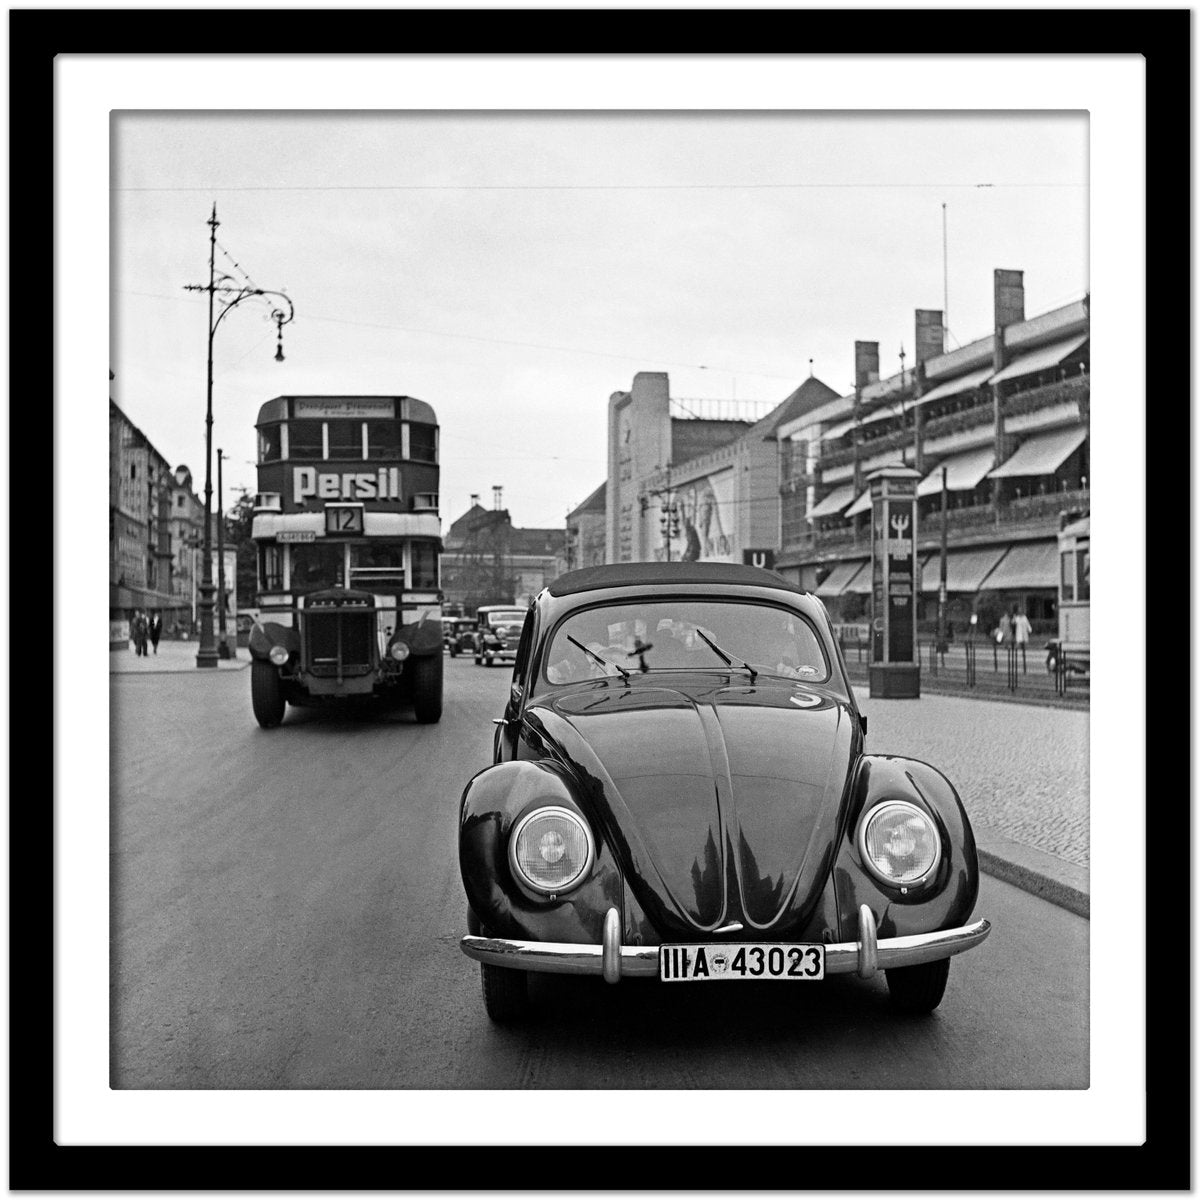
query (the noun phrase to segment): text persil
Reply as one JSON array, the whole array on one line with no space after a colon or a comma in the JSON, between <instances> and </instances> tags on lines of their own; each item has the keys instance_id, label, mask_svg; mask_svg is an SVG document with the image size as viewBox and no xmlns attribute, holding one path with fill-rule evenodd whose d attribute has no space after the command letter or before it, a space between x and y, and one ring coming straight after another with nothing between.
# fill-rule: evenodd
<instances>
[{"instance_id":1,"label":"text persil","mask_svg":"<svg viewBox=\"0 0 1200 1200\"><path fill-rule=\"evenodd\" d=\"M379 499L397 501L401 499L400 471L398 467L380 467L377 472L349 473L318 473L315 467L296 467L293 472L293 501L299 503L309 496L324 499L359 500Z\"/></svg>"}]
</instances>

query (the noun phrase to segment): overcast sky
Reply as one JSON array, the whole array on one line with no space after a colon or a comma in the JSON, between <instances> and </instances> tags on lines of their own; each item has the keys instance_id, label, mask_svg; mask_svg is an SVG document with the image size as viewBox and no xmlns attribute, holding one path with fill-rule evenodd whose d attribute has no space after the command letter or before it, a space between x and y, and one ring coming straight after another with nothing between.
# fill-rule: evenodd
<instances>
[{"instance_id":1,"label":"overcast sky","mask_svg":"<svg viewBox=\"0 0 1200 1200\"><path fill-rule=\"evenodd\" d=\"M419 114L262 114L113 114L113 397L173 465L187 463L203 487L207 300L182 288L208 280L208 216L218 204L217 270L290 294L297 316L284 330L285 363L274 362L275 330L266 305L247 301L222 320L214 343L214 444L226 451L225 493L255 488L253 424L260 404L279 394L410 394L433 404L442 426L442 517L445 525L498 483L517 526L555 526L604 479L607 400L640 370L668 371L672 396L779 402L811 372L841 393L851 389L854 340L878 340L883 374L898 370L901 344L912 362L914 309L943 307L943 203L947 204L949 346L990 333L992 268L1024 270L1028 316L1079 298L1087 291L1087 120L1084 114Z\"/></svg>"}]
</instances>

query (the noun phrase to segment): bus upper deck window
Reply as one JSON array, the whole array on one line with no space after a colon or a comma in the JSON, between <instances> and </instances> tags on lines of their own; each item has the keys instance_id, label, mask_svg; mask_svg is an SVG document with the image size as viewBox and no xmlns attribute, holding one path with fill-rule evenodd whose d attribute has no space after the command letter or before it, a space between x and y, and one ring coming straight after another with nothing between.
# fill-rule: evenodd
<instances>
[{"instance_id":1,"label":"bus upper deck window","mask_svg":"<svg viewBox=\"0 0 1200 1200\"><path fill-rule=\"evenodd\" d=\"M368 420L367 425L368 459L398 460L401 458L401 422L394 420Z\"/></svg>"},{"instance_id":2,"label":"bus upper deck window","mask_svg":"<svg viewBox=\"0 0 1200 1200\"><path fill-rule=\"evenodd\" d=\"M437 426L413 422L409 426L409 448L410 460L415 461L433 463L437 461L436 453L437 447Z\"/></svg>"},{"instance_id":3,"label":"bus upper deck window","mask_svg":"<svg viewBox=\"0 0 1200 1200\"><path fill-rule=\"evenodd\" d=\"M1079 548L1076 553L1077 571L1077 600L1082 601L1090 600L1090 548Z\"/></svg>"},{"instance_id":4,"label":"bus upper deck window","mask_svg":"<svg viewBox=\"0 0 1200 1200\"><path fill-rule=\"evenodd\" d=\"M299 419L288 422L289 457L293 459L320 459L324 457L323 421L308 419Z\"/></svg>"},{"instance_id":5,"label":"bus upper deck window","mask_svg":"<svg viewBox=\"0 0 1200 1200\"><path fill-rule=\"evenodd\" d=\"M328 423L329 459L342 459L359 460L363 459L362 420L330 420Z\"/></svg>"},{"instance_id":6,"label":"bus upper deck window","mask_svg":"<svg viewBox=\"0 0 1200 1200\"><path fill-rule=\"evenodd\" d=\"M259 443L259 462L271 462L281 459L282 451L281 424L272 424L259 429L258 433Z\"/></svg>"}]
</instances>

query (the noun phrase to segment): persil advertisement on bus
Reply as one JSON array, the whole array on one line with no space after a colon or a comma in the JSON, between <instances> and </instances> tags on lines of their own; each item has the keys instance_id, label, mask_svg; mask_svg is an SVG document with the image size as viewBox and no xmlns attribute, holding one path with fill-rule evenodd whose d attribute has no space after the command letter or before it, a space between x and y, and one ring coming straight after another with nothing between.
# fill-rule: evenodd
<instances>
[{"instance_id":1,"label":"persil advertisement on bus","mask_svg":"<svg viewBox=\"0 0 1200 1200\"><path fill-rule=\"evenodd\" d=\"M407 513L421 506L421 499L438 491L438 428L432 407L408 396L390 397L284 396L263 404L257 421L259 491L279 495L283 512L319 511L331 503L360 503L367 509Z\"/></svg>"}]
</instances>

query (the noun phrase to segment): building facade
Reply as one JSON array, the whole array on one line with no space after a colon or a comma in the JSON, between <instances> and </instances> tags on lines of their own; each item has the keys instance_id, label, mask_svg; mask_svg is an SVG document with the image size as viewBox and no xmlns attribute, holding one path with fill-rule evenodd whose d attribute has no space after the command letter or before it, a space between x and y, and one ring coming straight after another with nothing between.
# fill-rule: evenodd
<instances>
[{"instance_id":1,"label":"building facade","mask_svg":"<svg viewBox=\"0 0 1200 1200\"><path fill-rule=\"evenodd\" d=\"M491 603L525 605L546 585L566 569L566 541L564 529L514 528L509 511L501 507L498 488L493 509L484 509L473 495L471 507L448 527L440 560L441 580L445 613L462 612L468 615L478 606Z\"/></svg>"},{"instance_id":2,"label":"building facade","mask_svg":"<svg viewBox=\"0 0 1200 1200\"><path fill-rule=\"evenodd\" d=\"M123 646L129 639L129 622L137 609L160 612L165 630L187 614L175 592L171 538L171 492L175 482L166 459L110 398L110 646Z\"/></svg>"},{"instance_id":3,"label":"building facade","mask_svg":"<svg viewBox=\"0 0 1200 1200\"><path fill-rule=\"evenodd\" d=\"M780 507L777 429L837 396L837 392L811 377L779 404L755 421L743 401L671 400L666 373L638 373L629 392L614 393L609 404L609 473L606 490L606 557L609 562L669 560L692 560L771 563L778 547Z\"/></svg>"},{"instance_id":4,"label":"building facade","mask_svg":"<svg viewBox=\"0 0 1200 1200\"><path fill-rule=\"evenodd\" d=\"M1013 605L1026 612L1039 635L1055 628L1058 560L1056 536L1062 522L1089 511L1089 299L1025 318L1023 272L998 269L993 278L994 328L991 334L948 352L943 349L942 313L932 310L916 311L916 352L912 366L881 380L877 342L856 342L855 389L779 426L781 514L779 573L820 595L838 622L864 621L870 610L870 508L866 477L880 466L902 464L922 472L918 487L919 621L927 631L935 626L942 573L942 534L946 528L945 601L952 630L968 627L973 613L984 632Z\"/></svg>"},{"instance_id":5,"label":"building facade","mask_svg":"<svg viewBox=\"0 0 1200 1200\"><path fill-rule=\"evenodd\" d=\"M567 570L604 564L606 560L606 499L607 483L604 482L567 516L565 549Z\"/></svg>"}]
</instances>

